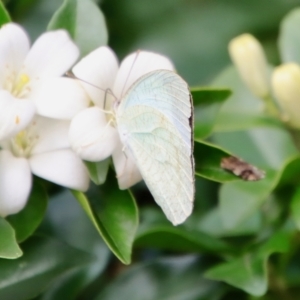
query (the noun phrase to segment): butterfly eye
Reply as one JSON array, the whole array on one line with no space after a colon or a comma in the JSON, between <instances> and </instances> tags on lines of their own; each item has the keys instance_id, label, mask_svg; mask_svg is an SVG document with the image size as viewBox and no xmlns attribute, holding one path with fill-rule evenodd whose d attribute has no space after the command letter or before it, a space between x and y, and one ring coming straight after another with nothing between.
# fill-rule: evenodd
<instances>
[{"instance_id":1,"label":"butterfly eye","mask_svg":"<svg viewBox=\"0 0 300 300\"><path fill-rule=\"evenodd\" d=\"M120 106L121 101L118 99L119 100L115 100L113 104L113 108L115 112L117 111L119 104Z\"/></svg>"}]
</instances>

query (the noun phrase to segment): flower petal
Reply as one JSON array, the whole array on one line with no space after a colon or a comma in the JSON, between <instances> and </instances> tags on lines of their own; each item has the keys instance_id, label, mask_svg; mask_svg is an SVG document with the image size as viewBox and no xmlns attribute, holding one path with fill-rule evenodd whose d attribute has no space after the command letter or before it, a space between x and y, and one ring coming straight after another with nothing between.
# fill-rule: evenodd
<instances>
[{"instance_id":1,"label":"flower petal","mask_svg":"<svg viewBox=\"0 0 300 300\"><path fill-rule=\"evenodd\" d=\"M30 101L25 99L21 100L13 98L9 92L2 90L0 93L0 141L7 138L13 136L26 127L31 121L35 113L35 105Z\"/></svg>"},{"instance_id":2,"label":"flower petal","mask_svg":"<svg viewBox=\"0 0 300 300\"><path fill-rule=\"evenodd\" d=\"M253 94L263 99L270 96L270 78L268 69L269 69L266 57L262 46L256 38L250 34L246 33L236 37L230 41L229 46L229 53L232 60L236 68L241 77Z\"/></svg>"},{"instance_id":3,"label":"flower petal","mask_svg":"<svg viewBox=\"0 0 300 300\"><path fill-rule=\"evenodd\" d=\"M115 148L119 139L117 131L111 126L108 123L105 115L101 109L97 107L92 107L87 109L86 109L78 114L72 119L69 134L69 140L72 148L82 159L95 162L100 161L110 156Z\"/></svg>"},{"instance_id":4,"label":"flower petal","mask_svg":"<svg viewBox=\"0 0 300 300\"><path fill-rule=\"evenodd\" d=\"M16 213L23 209L27 201L28 197L30 193L32 182L32 177L28 161L24 158L20 158L14 157L9 151L3 150L0 153L0 215L3 217L8 216L7 215Z\"/></svg>"},{"instance_id":5,"label":"flower petal","mask_svg":"<svg viewBox=\"0 0 300 300\"><path fill-rule=\"evenodd\" d=\"M143 51L138 51L131 54L124 59L121 64L115 82L113 90L118 99L121 99L124 95L127 89L139 78L145 74L155 70L163 69L168 70L174 70L174 67L171 61L166 57L155 53Z\"/></svg>"},{"instance_id":6,"label":"flower petal","mask_svg":"<svg viewBox=\"0 0 300 300\"><path fill-rule=\"evenodd\" d=\"M134 185L143 179L134 161L129 152L130 151L125 151L125 153L124 153L122 145L120 141L118 145L113 153L113 161L117 175L118 183L120 189L127 189Z\"/></svg>"},{"instance_id":7,"label":"flower petal","mask_svg":"<svg viewBox=\"0 0 300 300\"><path fill-rule=\"evenodd\" d=\"M58 30L56 31L48 32L41 35L36 41L33 45L28 54L25 60L24 65L24 73L28 75L32 79L39 78L45 76L60 76L66 72L75 62L79 55L79 51L76 45L71 39L68 34L65 30Z\"/></svg>"},{"instance_id":8,"label":"flower petal","mask_svg":"<svg viewBox=\"0 0 300 300\"><path fill-rule=\"evenodd\" d=\"M289 125L299 129L300 127L299 111L300 107L300 66L295 63L287 63L279 66L274 69L272 76L272 85L273 91L283 112L285 115L285 121L289 123Z\"/></svg>"},{"instance_id":9,"label":"flower petal","mask_svg":"<svg viewBox=\"0 0 300 300\"><path fill-rule=\"evenodd\" d=\"M81 60L72 70L76 77L83 80L88 83L81 82L93 102L101 108L104 109L104 104L105 96L107 96L106 88L112 90L118 69L118 61L113 51L109 47L103 46L95 50Z\"/></svg>"},{"instance_id":10,"label":"flower petal","mask_svg":"<svg viewBox=\"0 0 300 300\"><path fill-rule=\"evenodd\" d=\"M0 87L5 88L10 88L13 83L13 79L19 72L30 47L29 39L26 33L21 26L13 23L9 23L2 26L0 30L0 70L1 68L0 77Z\"/></svg>"},{"instance_id":11,"label":"flower petal","mask_svg":"<svg viewBox=\"0 0 300 300\"><path fill-rule=\"evenodd\" d=\"M70 123L70 121L57 120L40 116L36 116L31 124L25 129L28 131L28 135L32 139L36 138L37 140L32 149L31 154L33 155L60 149L65 149L70 147L68 139L68 134Z\"/></svg>"},{"instance_id":12,"label":"flower petal","mask_svg":"<svg viewBox=\"0 0 300 300\"><path fill-rule=\"evenodd\" d=\"M89 103L89 99L86 93L79 83L75 79L65 78L60 77L58 78L49 78L40 80L33 90L31 95L29 99L33 101L36 105L37 109L37 113L43 116L52 118L61 119L70 119L77 113L83 109L88 107Z\"/></svg>"},{"instance_id":13,"label":"flower petal","mask_svg":"<svg viewBox=\"0 0 300 300\"><path fill-rule=\"evenodd\" d=\"M29 160L30 166L33 174L60 185L73 189L84 191L88 190L89 180L88 174L86 168L83 163L79 158L73 151L69 149L53 151L41 154L33 155Z\"/></svg>"}]
</instances>

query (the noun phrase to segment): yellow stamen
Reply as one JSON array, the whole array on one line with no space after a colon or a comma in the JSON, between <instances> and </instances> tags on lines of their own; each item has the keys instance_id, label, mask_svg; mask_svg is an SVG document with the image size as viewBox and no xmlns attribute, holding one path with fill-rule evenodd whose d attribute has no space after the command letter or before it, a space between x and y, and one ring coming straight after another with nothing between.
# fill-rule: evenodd
<instances>
[{"instance_id":1,"label":"yellow stamen","mask_svg":"<svg viewBox=\"0 0 300 300\"><path fill-rule=\"evenodd\" d=\"M26 131L20 131L11 142L11 148L14 154L19 157L27 157L28 151L27 147L28 145L26 137L27 137Z\"/></svg>"},{"instance_id":2,"label":"yellow stamen","mask_svg":"<svg viewBox=\"0 0 300 300\"><path fill-rule=\"evenodd\" d=\"M26 74L21 74L20 73L19 78L14 88L13 93L13 94L17 96L22 90L26 84L30 81L30 77Z\"/></svg>"},{"instance_id":3,"label":"yellow stamen","mask_svg":"<svg viewBox=\"0 0 300 300\"><path fill-rule=\"evenodd\" d=\"M27 146L27 132L23 130L24 131L21 131L17 134L15 138L15 142L18 146L24 150Z\"/></svg>"}]
</instances>

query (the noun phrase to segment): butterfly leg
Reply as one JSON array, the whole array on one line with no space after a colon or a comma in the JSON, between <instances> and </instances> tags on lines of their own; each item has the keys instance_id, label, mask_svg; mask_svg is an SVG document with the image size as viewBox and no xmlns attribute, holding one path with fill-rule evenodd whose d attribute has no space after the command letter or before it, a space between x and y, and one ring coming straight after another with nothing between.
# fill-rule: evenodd
<instances>
[{"instance_id":1,"label":"butterfly leg","mask_svg":"<svg viewBox=\"0 0 300 300\"><path fill-rule=\"evenodd\" d=\"M126 152L126 147L128 146L124 145L123 145L122 149L122 153L125 157L125 162L123 166L123 171L122 169L121 173L116 176L118 178L124 175L125 173L127 163L128 159L128 155L127 157L125 150Z\"/></svg>"}]
</instances>

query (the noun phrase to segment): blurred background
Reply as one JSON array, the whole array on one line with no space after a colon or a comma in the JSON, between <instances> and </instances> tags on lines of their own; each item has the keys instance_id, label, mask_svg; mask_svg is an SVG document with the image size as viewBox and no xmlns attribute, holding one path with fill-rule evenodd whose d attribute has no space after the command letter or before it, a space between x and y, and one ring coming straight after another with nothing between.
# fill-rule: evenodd
<instances>
[{"instance_id":1,"label":"blurred background","mask_svg":"<svg viewBox=\"0 0 300 300\"><path fill-rule=\"evenodd\" d=\"M266 51L269 62L276 65L279 61L276 42L279 31L279 23L289 11L300 4L297 0L152 0L99 0L98 3L105 16L109 34L109 44L121 59L131 52L140 49L156 51L169 57L173 60L179 74L193 86L206 86L230 63L227 47L228 43L233 37L246 32L253 34L261 41ZM199 271L206 268L208 260L212 257L197 255L178 256L175 260L170 256L170 252L153 249L139 252L134 249L134 263L127 268L116 260L103 244L87 218L69 192L65 192L51 196L45 228L51 223L52 228L42 229L51 232L56 236L79 249L86 250L87 244L98 259L98 265L93 263L92 269L88 269L89 275L96 281L77 299L91 299L88 294L100 288L101 284L105 286L107 282L114 282L97 299L113 300L122 299L144 299L145 294L150 295L148 299L170 299L174 300L199 299L220 299L220 295L226 294L228 286L204 279ZM45 29L53 14L63 2L62 0L5 0L5 4L15 22L22 24L28 31L33 42ZM201 214L217 203L218 184L197 177L197 195L195 211ZM69 276L63 278L44 295L37 299L45 300L54 299L74 299L67 287ZM147 261L151 258L158 258L157 264L149 267L148 273L136 266L136 261ZM234 290L223 299L251 299L240 291ZM99 275L105 268L109 265L104 279ZM143 189L143 185L135 188L136 195ZM195 229L196 225L191 221L187 226ZM116 281L112 281L118 274L122 274ZM80 285L87 285L81 277ZM151 295L161 295L157 298L151 298ZM158 209L153 202L149 202L154 208ZM173 294L168 298L164 298L166 294ZM236 240L237 248L240 240ZM65 293L72 296L66 298ZM167 257L164 261L161 257ZM211 260L215 262L215 256ZM142 201L138 201L140 206Z\"/></svg>"},{"instance_id":2,"label":"blurred background","mask_svg":"<svg viewBox=\"0 0 300 300\"><path fill-rule=\"evenodd\" d=\"M109 34L109 44L116 52L121 59L129 53L138 49L145 49L160 52L170 57L174 62L179 73L192 85L207 85L221 69L229 64L229 57L227 51L227 44L233 37L245 32L252 33L262 42L266 50L270 62L276 64L278 60L278 55L276 49L276 40L279 29L279 22L288 11L300 4L298 0L171 0L128 0L124 1L114 0L99 0L98 2L106 18ZM5 0L6 4L12 15L14 20L24 25L29 32L33 40L44 31L53 13L61 4L63 0Z\"/></svg>"}]
</instances>

